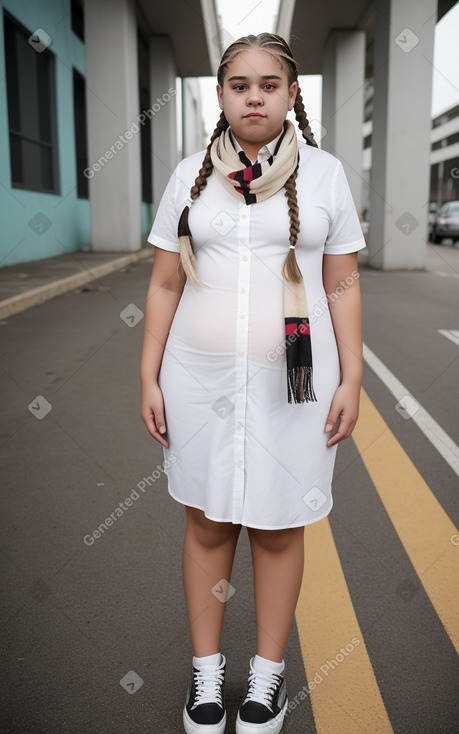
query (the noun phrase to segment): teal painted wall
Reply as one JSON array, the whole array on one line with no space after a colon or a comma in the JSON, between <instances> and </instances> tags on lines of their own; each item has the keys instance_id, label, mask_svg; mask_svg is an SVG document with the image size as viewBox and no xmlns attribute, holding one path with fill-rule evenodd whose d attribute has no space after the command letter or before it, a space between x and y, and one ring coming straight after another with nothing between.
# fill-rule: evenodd
<instances>
[{"instance_id":1,"label":"teal painted wall","mask_svg":"<svg viewBox=\"0 0 459 734\"><path fill-rule=\"evenodd\" d=\"M150 203L141 202L141 222L142 242L142 246L145 246L147 238L150 232L153 222L153 212L154 206Z\"/></svg>"},{"instance_id":2,"label":"teal painted wall","mask_svg":"<svg viewBox=\"0 0 459 734\"><path fill-rule=\"evenodd\" d=\"M0 4L0 209L0 267L7 265L46 258L80 250L90 250L90 208L88 199L77 199L75 145L73 106L73 66L85 77L85 46L71 30L71 17L70 0L49 0L42 2L35 0L2 0ZM42 27L53 39L49 48L55 55L57 128L60 188L60 195L53 195L19 189L11 187L6 81L4 46L3 13L4 8L31 33ZM44 214L48 228L42 227L42 233L28 223L37 214Z\"/></svg>"}]
</instances>

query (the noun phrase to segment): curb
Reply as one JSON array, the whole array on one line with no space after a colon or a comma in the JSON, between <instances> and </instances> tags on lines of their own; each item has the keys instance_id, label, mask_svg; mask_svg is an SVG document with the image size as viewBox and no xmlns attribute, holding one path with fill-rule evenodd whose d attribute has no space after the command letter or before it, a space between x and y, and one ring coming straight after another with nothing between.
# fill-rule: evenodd
<instances>
[{"instance_id":1,"label":"curb","mask_svg":"<svg viewBox=\"0 0 459 734\"><path fill-rule=\"evenodd\" d=\"M145 259L153 254L152 249L143 249L135 253L121 257L74 275L69 276L10 298L0 301L0 319L6 318L49 300L68 291L104 276L129 264Z\"/></svg>"}]
</instances>

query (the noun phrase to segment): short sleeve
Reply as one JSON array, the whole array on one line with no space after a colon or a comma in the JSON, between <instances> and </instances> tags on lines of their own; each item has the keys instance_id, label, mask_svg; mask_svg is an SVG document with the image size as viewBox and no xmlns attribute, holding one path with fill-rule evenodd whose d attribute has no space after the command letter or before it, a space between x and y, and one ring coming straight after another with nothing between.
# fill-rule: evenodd
<instances>
[{"instance_id":1,"label":"short sleeve","mask_svg":"<svg viewBox=\"0 0 459 734\"><path fill-rule=\"evenodd\" d=\"M179 215L177 208L177 194L180 181L179 170L180 162L171 177L160 201L150 233L147 240L150 244L169 251L179 253L180 249L177 231L178 227Z\"/></svg>"},{"instance_id":2,"label":"short sleeve","mask_svg":"<svg viewBox=\"0 0 459 734\"><path fill-rule=\"evenodd\" d=\"M349 185L341 161L337 160L337 164L333 175L331 195L332 207L332 219L328 236L325 243L324 254L346 254L366 248L366 244Z\"/></svg>"}]
</instances>

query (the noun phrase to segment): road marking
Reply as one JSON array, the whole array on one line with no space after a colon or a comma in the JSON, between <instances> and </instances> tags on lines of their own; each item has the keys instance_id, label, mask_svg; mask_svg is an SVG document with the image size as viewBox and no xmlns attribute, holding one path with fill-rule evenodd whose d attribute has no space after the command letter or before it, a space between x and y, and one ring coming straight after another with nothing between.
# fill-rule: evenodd
<instances>
[{"instance_id":1,"label":"road marking","mask_svg":"<svg viewBox=\"0 0 459 734\"><path fill-rule=\"evenodd\" d=\"M306 672L317 734L329 734L334 731L343 734L392 734L393 730L384 705L350 596L328 519L326 518L305 527L305 562L302 585L296 612L296 618L303 660ZM290 702L296 700L292 690L289 695Z\"/></svg>"},{"instance_id":2,"label":"road marking","mask_svg":"<svg viewBox=\"0 0 459 734\"><path fill-rule=\"evenodd\" d=\"M352 437L398 535L431 602L455 648L459 654L459 624L457 582L459 575L459 533L452 522L363 389L362 389L359 420L353 432Z\"/></svg>"},{"instance_id":3,"label":"road marking","mask_svg":"<svg viewBox=\"0 0 459 734\"><path fill-rule=\"evenodd\" d=\"M449 330L439 329L438 332L449 339L454 343L458 345L459 345L459 331L457 330Z\"/></svg>"},{"instance_id":4,"label":"road marking","mask_svg":"<svg viewBox=\"0 0 459 734\"><path fill-rule=\"evenodd\" d=\"M454 278L459 279L459 274L455 273L448 272L442 271L434 271L434 273L440 276L445 277L450 277Z\"/></svg>"},{"instance_id":5,"label":"road marking","mask_svg":"<svg viewBox=\"0 0 459 734\"><path fill-rule=\"evenodd\" d=\"M408 390L368 347L364 343L363 348L363 358L398 401L408 398L408 401L414 401L418 407L416 411L411 415L411 419L415 422L424 434L459 477L459 447L423 407L415 399Z\"/></svg>"}]
</instances>

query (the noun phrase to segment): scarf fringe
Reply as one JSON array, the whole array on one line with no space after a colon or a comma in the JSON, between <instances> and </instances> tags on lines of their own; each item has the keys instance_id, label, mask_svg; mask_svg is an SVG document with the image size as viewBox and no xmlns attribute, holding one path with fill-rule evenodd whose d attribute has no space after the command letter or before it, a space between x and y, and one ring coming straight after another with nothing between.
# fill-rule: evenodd
<instances>
[{"instance_id":1,"label":"scarf fringe","mask_svg":"<svg viewBox=\"0 0 459 734\"><path fill-rule=\"evenodd\" d=\"M289 369L287 372L288 390L288 403L318 402L313 387L313 367L296 367Z\"/></svg>"}]
</instances>

